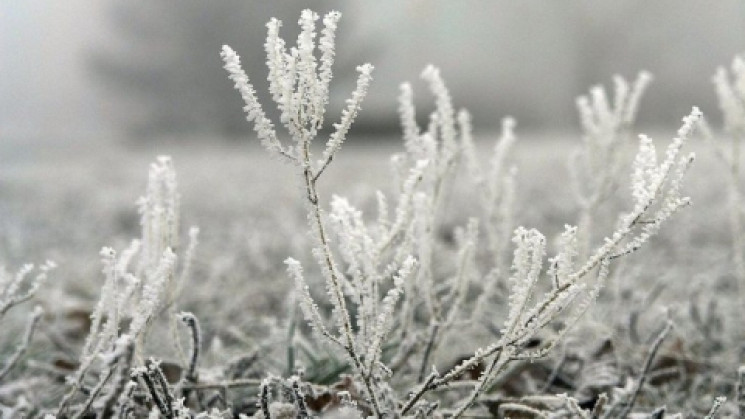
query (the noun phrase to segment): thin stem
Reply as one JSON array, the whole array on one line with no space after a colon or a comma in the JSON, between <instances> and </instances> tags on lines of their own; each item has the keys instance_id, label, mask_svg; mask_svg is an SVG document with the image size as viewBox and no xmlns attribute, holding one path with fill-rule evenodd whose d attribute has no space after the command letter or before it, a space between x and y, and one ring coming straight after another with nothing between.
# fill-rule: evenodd
<instances>
[{"instance_id":1,"label":"thin stem","mask_svg":"<svg viewBox=\"0 0 745 419\"><path fill-rule=\"evenodd\" d=\"M332 291L341 320L342 332L345 343L345 349L364 382L377 418L383 418L370 375L366 373L364 365L355 350L353 333L348 310L336 269L336 265L333 259L333 255L329 244L322 217L316 186L317 176L313 174L310 164L310 141L306 139L303 143L303 157L305 163L303 173L308 199L311 205L312 216L317 232L317 236L319 240L323 254L323 259Z\"/></svg>"},{"instance_id":2,"label":"thin stem","mask_svg":"<svg viewBox=\"0 0 745 419\"><path fill-rule=\"evenodd\" d=\"M466 411L478 398L484 389L494 376L500 372L510 360L516 349L514 346L507 346L504 351L500 351L493 359L489 366L482 374L481 378L470 395L465 403L454 413L453 418L460 418Z\"/></svg>"},{"instance_id":3,"label":"thin stem","mask_svg":"<svg viewBox=\"0 0 745 419\"><path fill-rule=\"evenodd\" d=\"M10 297L5 302L0 308L0 318L9 310L13 307L31 299L33 297L36 290L33 289L22 295Z\"/></svg>"},{"instance_id":4,"label":"thin stem","mask_svg":"<svg viewBox=\"0 0 745 419\"><path fill-rule=\"evenodd\" d=\"M33 313L25 331L22 341L0 371L0 380L4 379L5 377L18 362L28 349L38 322L43 312L41 308L37 307Z\"/></svg>"},{"instance_id":5,"label":"thin stem","mask_svg":"<svg viewBox=\"0 0 745 419\"><path fill-rule=\"evenodd\" d=\"M413 394L408 401L401 410L400 415L403 416L407 414L408 412L424 394L426 391L431 390L435 388L433 385L438 376L436 372L432 372L428 377L421 387L420 390Z\"/></svg>"},{"instance_id":6,"label":"thin stem","mask_svg":"<svg viewBox=\"0 0 745 419\"><path fill-rule=\"evenodd\" d=\"M198 320L192 313L182 313L181 316L182 321L187 325L191 333L192 343L192 350L189 365L185 377L186 380L193 383L197 382L198 378L196 371L199 358L201 343L201 331Z\"/></svg>"},{"instance_id":7,"label":"thin stem","mask_svg":"<svg viewBox=\"0 0 745 419\"><path fill-rule=\"evenodd\" d=\"M643 367L640 373L635 387L628 402L625 405L623 411L617 416L623 418L627 417L634 405L644 383L645 382L653 361L659 348L666 337L673 327L672 321L668 320L665 326L659 334L651 346Z\"/></svg>"},{"instance_id":8,"label":"thin stem","mask_svg":"<svg viewBox=\"0 0 745 419\"><path fill-rule=\"evenodd\" d=\"M313 177L312 179L313 183L315 183L329 165L333 159L334 154L329 154L325 161L317 171Z\"/></svg>"},{"instance_id":9,"label":"thin stem","mask_svg":"<svg viewBox=\"0 0 745 419\"><path fill-rule=\"evenodd\" d=\"M433 323L430 329L430 334L420 367L418 382L420 383L424 381L426 371L430 356L434 347L438 332L439 328L439 323Z\"/></svg>"},{"instance_id":10,"label":"thin stem","mask_svg":"<svg viewBox=\"0 0 745 419\"><path fill-rule=\"evenodd\" d=\"M90 408L93 403L105 385L113 375L116 367L112 367L108 368L104 376L96 385L92 390L89 396L83 405L82 409L71 418L78 419L82 417Z\"/></svg>"}]
</instances>

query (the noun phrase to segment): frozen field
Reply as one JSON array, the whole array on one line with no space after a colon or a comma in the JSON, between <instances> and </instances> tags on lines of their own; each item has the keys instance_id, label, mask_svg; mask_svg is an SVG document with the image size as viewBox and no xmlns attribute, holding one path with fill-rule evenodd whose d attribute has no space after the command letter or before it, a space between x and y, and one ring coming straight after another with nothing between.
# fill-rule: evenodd
<instances>
[{"instance_id":1,"label":"frozen field","mask_svg":"<svg viewBox=\"0 0 745 419\"><path fill-rule=\"evenodd\" d=\"M59 266L37 297L47 312L37 346L27 356L33 367L68 358L50 341L48 328L66 328L66 333L79 339L87 333L85 317L98 297L103 279L98 253L103 245L121 249L140 232L135 200L144 193L148 167L158 154L171 154L175 163L182 202L182 226L198 225L202 231L193 272L181 295L179 309L193 311L200 319L205 336L204 366L221 364L261 341L266 319L284 315L291 281L286 274L283 260L290 255L312 267L300 186L286 165L268 158L257 145L248 140L234 144L214 142L171 143L134 148L117 145L70 144L0 145L0 256L11 269L23 263L53 259ZM537 366L518 369L506 378L523 392L529 376L559 363L567 363L567 380L581 380L575 362L596 362L614 384L637 373L652 339L663 324L667 308L676 324L652 369L661 375L638 404L651 408L664 404L677 409L703 413L711 406L714 394L732 394L742 353L740 313L730 257L726 201L724 174L710 150L695 139L691 145L699 157L689 175L686 190L693 200L693 206L676 215L647 248L617 266L597 304L570 334L566 343ZM550 239L560 233L564 225L577 223L577 210L568 184L567 157L580 140L564 135L518 136L511 162L518 168L515 224L539 228ZM319 187L325 206L334 194L342 195L367 212L373 213L375 189L390 192L389 156L402 148L397 140L377 139L347 143ZM462 175L453 184L453 193L437 235L446 245L451 241L454 227L479 214L472 185ZM439 355L438 362L446 364L470 351L460 340ZM602 211L612 213L622 209L629 189L623 184ZM169 359L169 350L157 336L149 340L152 353ZM20 331L25 320L20 314L7 317L4 327ZM487 155L493 143L491 138L480 138L477 148ZM61 396L59 387L42 397L48 402ZM666 143L671 134L656 133L658 144ZM596 226L595 232L611 231L613 225Z\"/></svg>"}]
</instances>

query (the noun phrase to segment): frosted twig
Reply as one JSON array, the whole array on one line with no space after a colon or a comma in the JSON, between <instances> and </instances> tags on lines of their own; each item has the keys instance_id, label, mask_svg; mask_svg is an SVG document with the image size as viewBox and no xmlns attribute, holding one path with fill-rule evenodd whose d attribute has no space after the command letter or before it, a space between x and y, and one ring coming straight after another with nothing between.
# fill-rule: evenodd
<instances>
[{"instance_id":1,"label":"frosted twig","mask_svg":"<svg viewBox=\"0 0 745 419\"><path fill-rule=\"evenodd\" d=\"M34 265L30 264L24 265L14 276L5 271L4 267L0 266L0 318L2 318L9 310L15 306L31 299L39 288L42 282L46 280L49 271L56 268L56 263L48 261L39 267L39 273L32 279L26 281L29 275L34 270ZM29 283L26 290L22 292L24 281Z\"/></svg>"},{"instance_id":2,"label":"frosted twig","mask_svg":"<svg viewBox=\"0 0 745 419\"><path fill-rule=\"evenodd\" d=\"M740 366L737 371L737 382L735 388L735 399L740 417L745 417L745 366Z\"/></svg>"},{"instance_id":3,"label":"frosted twig","mask_svg":"<svg viewBox=\"0 0 745 419\"><path fill-rule=\"evenodd\" d=\"M39 306L37 306L31 315L21 342L18 345L14 353L10 355L0 371L0 381L2 381L8 373L12 370L28 349L37 325L43 313L43 309Z\"/></svg>"},{"instance_id":4,"label":"frosted twig","mask_svg":"<svg viewBox=\"0 0 745 419\"><path fill-rule=\"evenodd\" d=\"M264 379L261 383L260 387L259 396L259 405L260 409L263 414L265 419L271 419L271 415L269 407L270 401L270 383L268 379Z\"/></svg>"}]
</instances>

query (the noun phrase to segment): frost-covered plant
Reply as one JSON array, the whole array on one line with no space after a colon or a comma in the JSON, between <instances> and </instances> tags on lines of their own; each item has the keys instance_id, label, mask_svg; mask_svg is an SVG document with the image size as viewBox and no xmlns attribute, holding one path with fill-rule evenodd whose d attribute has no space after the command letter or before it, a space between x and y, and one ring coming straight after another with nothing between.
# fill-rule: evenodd
<instances>
[{"instance_id":1,"label":"frost-covered plant","mask_svg":"<svg viewBox=\"0 0 745 419\"><path fill-rule=\"evenodd\" d=\"M720 67L713 78L715 88L723 118L723 141L715 141L713 132L704 121L702 125L704 136L714 148L718 156L728 170L728 199L730 228L732 240L732 257L741 292L745 292L745 206L743 202L741 158L741 150L742 144L745 139L745 56L736 56L732 63L730 72L724 67Z\"/></svg>"},{"instance_id":2,"label":"frost-covered plant","mask_svg":"<svg viewBox=\"0 0 745 419\"><path fill-rule=\"evenodd\" d=\"M394 171L398 172L396 178L405 179L397 188L400 192L395 222L388 222L384 209L380 209L379 229L384 229L382 247L390 248L395 262L407 254L418 259L419 267L415 280L406 284L397 333L398 349L393 358L396 365L410 359L420 365L414 372L420 382L424 379L439 346L445 339L450 328L469 316L464 311L467 292L477 278L476 263L478 252L479 221L474 218L455 232L456 258L453 271L443 276L436 272L441 264L437 259L437 234L443 213L450 199L450 184L464 163L478 187L484 189L482 204L487 221L484 228L487 232L489 249L487 258L495 261L495 269L499 270L503 252L509 236L511 201L513 187L511 170L507 175L503 168L507 152L514 141L513 127L515 123L510 119L505 119L503 136L495 148L489 174L484 173L477 158L473 142L470 116L466 110L461 110L456 114L450 94L437 68L430 65L421 74L435 100L435 109L430 116L426 131L417 126L411 85L406 83L401 86L399 108L406 152L393 156ZM372 255L381 258L377 263L384 266L388 263L382 253ZM392 225L392 229L385 232L385 225ZM355 240L352 235L343 241ZM419 328L426 331L422 337ZM400 230L396 226L408 226Z\"/></svg>"},{"instance_id":3,"label":"frost-covered plant","mask_svg":"<svg viewBox=\"0 0 745 419\"><path fill-rule=\"evenodd\" d=\"M583 133L581 146L571 155L569 165L573 190L580 209L580 217L578 223L580 233L579 242L580 255L586 256L592 244L593 221L599 208L615 191L624 168L627 146L632 136L632 129L638 111L639 103L653 77L647 72L640 72L635 81L631 84L620 76L615 76L612 103L604 87L596 86L591 89L589 95L580 96L576 101Z\"/></svg>"},{"instance_id":4,"label":"frost-covered plant","mask_svg":"<svg viewBox=\"0 0 745 419\"><path fill-rule=\"evenodd\" d=\"M514 119L510 117L503 118L501 126L501 136L494 146L487 170L483 169L479 163L470 132L470 115L465 109L458 113L459 124L462 128L463 151L466 158L467 170L470 171L477 188L482 192L478 195L482 201L483 215L487 242L490 255L495 261L495 271L500 272L504 270L504 255L509 245L508 237L512 228L515 192L515 178L518 170L513 166L508 166L507 158L516 140L514 131L516 123Z\"/></svg>"},{"instance_id":5,"label":"frost-covered plant","mask_svg":"<svg viewBox=\"0 0 745 419\"><path fill-rule=\"evenodd\" d=\"M190 240L178 263L180 205L176 184L175 172L170 158L163 156L151 165L146 194L138 202L142 233L140 239L133 240L129 246L119 254L111 248L105 247L100 252L104 280L100 298L91 315L90 331L82 349L76 374L69 378L70 389L60 403L57 414L61 415L73 410L79 416L86 413L99 397L109 403L95 405L106 415L123 391L128 379L130 365L140 366L144 364L144 347L150 327L162 311L169 311L172 325L178 320L175 312L174 303L183 282L189 271L197 240L198 229L192 228L189 232ZM98 374L96 389L82 404L70 407L90 371L95 368ZM115 374L124 378L110 380Z\"/></svg>"},{"instance_id":6,"label":"frost-covered plant","mask_svg":"<svg viewBox=\"0 0 745 419\"><path fill-rule=\"evenodd\" d=\"M456 410L456 416L462 415L505 368L511 361L539 356L553 346L594 301L607 276L611 261L638 250L672 214L689 203L689 199L680 195L681 183L693 156L689 155L681 156L681 149L701 115L695 108L691 115L685 118L678 135L668 147L663 161L658 164L656 150L650 138L641 135L639 150L632 166L632 188L633 206L631 211L618 217L616 230L583 261L577 258L577 227L567 226L561 237L559 251L550 261L545 275L554 287L542 296L537 295L539 281L542 275L545 250L545 238L538 231L518 228L513 239L516 246L513 262L513 275L510 279L509 313L499 340L488 347L478 350L474 356L466 360L445 374L432 373L421 388L408 402L408 407L425 391L438 388L482 362L487 365L472 393ZM533 353L524 349L525 344L542 329L563 314L567 316L566 325L545 347Z\"/></svg>"},{"instance_id":7,"label":"frost-covered plant","mask_svg":"<svg viewBox=\"0 0 745 419\"><path fill-rule=\"evenodd\" d=\"M14 274L8 272L4 266L0 266L0 319L11 309L15 306L31 299L48 276L48 272L57 266L54 262L48 261L39 267L39 272L34 276L31 275L35 268L32 264L24 265L19 271Z\"/></svg>"},{"instance_id":8,"label":"frost-covered plant","mask_svg":"<svg viewBox=\"0 0 745 419\"><path fill-rule=\"evenodd\" d=\"M10 309L32 298L47 277L49 271L57 267L54 262L48 261L39 267L38 272L35 276L31 276L35 266L31 264L24 265L16 274L9 273L4 266L0 266L0 321ZM3 359L0 369L0 384L4 381L9 372L15 367L29 346L38 322L44 312L41 307L37 306L29 317L28 324L20 342L13 353Z\"/></svg>"},{"instance_id":9,"label":"frost-covered plant","mask_svg":"<svg viewBox=\"0 0 745 419\"><path fill-rule=\"evenodd\" d=\"M381 344L402 284L415 269L414 259L407 259L407 263L393 272L398 279L378 310L376 301L373 313L374 324L368 329L354 330L345 292L346 280L331 249L329 232L316 187L318 180L341 146L366 94L371 78L372 66L368 64L357 67L359 74L356 88L342 113L341 121L335 124L320 161L314 162L311 153L311 143L322 126L326 107L334 57L334 36L340 13L330 12L322 19L325 27L318 42L320 65L315 57L316 41L315 23L319 18L313 11L304 10L298 22L301 28L296 47L287 51L284 42L279 36L280 21L273 19L267 24L268 32L266 46L270 91L281 113L281 119L296 145L284 145L279 141L273 125L266 117L255 96L253 87L241 67L238 55L229 46L224 46L221 54L230 77L246 103L247 118L254 123L258 136L269 151L289 159L297 168L302 177L307 199L310 230L316 242L313 252L325 278L327 291L333 306L334 329L327 327L304 279L300 263L291 258L286 261L289 273L295 280L303 313L319 337L333 347L341 349L366 387L368 401L377 416L382 416L381 393L377 386L381 370L378 358ZM374 304L364 300L361 318L367 317L366 309Z\"/></svg>"},{"instance_id":10,"label":"frost-covered plant","mask_svg":"<svg viewBox=\"0 0 745 419\"><path fill-rule=\"evenodd\" d=\"M435 97L436 107L424 132L416 125L411 86L403 85L400 105L406 154L394 158L399 196L393 220L389 218L386 196L378 193L378 224L368 227L361 213L342 198L333 197L330 216L325 215L317 190L317 181L338 151L367 91L372 66L361 66L356 89L326 145L321 161L313 162L310 145L322 125L333 59L334 31L340 15L334 11L326 15L318 45L320 66L315 56L315 13L305 10L299 21L301 30L296 47L288 51L279 35L280 21L270 20L266 45L270 90L294 144L281 143L271 121L266 117L235 52L226 45L221 53L225 67L246 104L247 118L270 153L291 161L297 168L305 189L310 231L316 242L314 251L332 308L330 321L326 319L305 280L301 264L292 258L286 261L289 274L295 281L299 304L316 337L345 356L352 372L358 410L377 417L430 415L440 408L437 402L426 401L424 396L451 384L472 369L484 368L468 394L454 406L453 416L459 417L471 411L474 404L513 361L538 358L550 350L595 300L614 260L638 250L672 214L690 202L681 195L682 180L693 157L680 152L701 114L696 108L685 121L660 163L651 139L641 135L639 149L632 166L632 208L617 218L617 228L596 249L580 255L577 227L566 226L558 251L545 269L546 240L540 232L519 226L512 237L515 248L509 285L508 314L496 340L445 372L433 371L427 376L431 355L443 338L441 330L475 315L464 310L470 284L484 280L495 281L508 275L493 268L482 275L474 259L480 225L473 219L456 236L457 256L453 272L438 272L435 254L437 223L446 200L448 187L464 153L473 156L470 121L465 111L456 116L449 93L436 67L427 67L422 75ZM605 141L628 127L645 83L642 78L630 94L627 84L620 85L615 110L596 102L597 118L588 104L586 127ZM507 121L492 170L499 176L485 198L486 212L490 219L509 198L510 172L503 169L503 156L512 141L512 123ZM560 317L566 320L546 346L534 351L526 348L531 339ZM498 257L504 221L487 221L493 255ZM261 411L270 417L270 381L261 385ZM389 339L397 346L390 357L384 356L383 345ZM484 177L474 167L475 178ZM616 146L602 143L608 150Z\"/></svg>"}]
</instances>

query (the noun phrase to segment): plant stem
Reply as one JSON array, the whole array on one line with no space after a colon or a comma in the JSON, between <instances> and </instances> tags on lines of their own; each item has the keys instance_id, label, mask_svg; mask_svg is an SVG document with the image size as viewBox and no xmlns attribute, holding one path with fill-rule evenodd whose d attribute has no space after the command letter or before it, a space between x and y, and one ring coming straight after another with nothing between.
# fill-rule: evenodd
<instances>
[{"instance_id":1,"label":"plant stem","mask_svg":"<svg viewBox=\"0 0 745 419\"><path fill-rule=\"evenodd\" d=\"M371 372L367 373L364 366L355 349L353 333L348 310L336 269L322 217L322 213L316 188L317 176L313 173L310 163L310 143L306 138L303 142L303 154L304 166L303 173L308 200L311 206L312 216L323 255L323 259L328 275L327 279L330 283L331 292L336 300L336 304L340 317L345 349L353 362L357 371L363 379L376 416L383 418L371 378Z\"/></svg>"}]
</instances>

